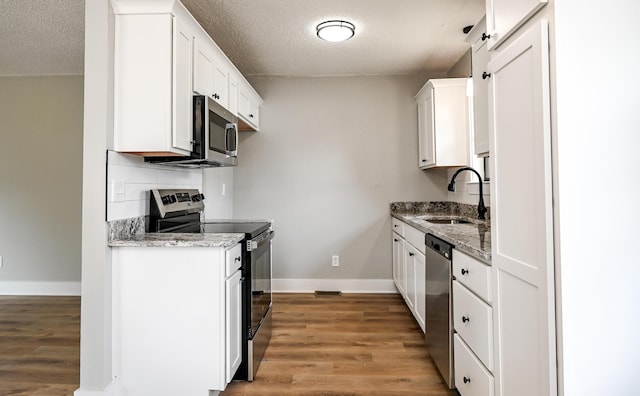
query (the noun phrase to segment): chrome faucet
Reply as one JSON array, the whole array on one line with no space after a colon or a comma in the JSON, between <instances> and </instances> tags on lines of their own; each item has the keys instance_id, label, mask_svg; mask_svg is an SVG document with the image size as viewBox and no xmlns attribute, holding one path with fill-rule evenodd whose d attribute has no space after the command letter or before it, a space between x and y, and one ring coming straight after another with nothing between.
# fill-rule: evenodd
<instances>
[{"instance_id":1,"label":"chrome faucet","mask_svg":"<svg viewBox=\"0 0 640 396\"><path fill-rule=\"evenodd\" d=\"M483 181L481 175L474 169L470 167L464 167L457 170L452 177L450 182L448 185L448 191L455 192L455 180L458 174L466 170L471 171L476 174L479 180L479 201L477 209L478 211L478 219L483 220L485 219L485 214L487 210L484 204L483 193Z\"/></svg>"}]
</instances>

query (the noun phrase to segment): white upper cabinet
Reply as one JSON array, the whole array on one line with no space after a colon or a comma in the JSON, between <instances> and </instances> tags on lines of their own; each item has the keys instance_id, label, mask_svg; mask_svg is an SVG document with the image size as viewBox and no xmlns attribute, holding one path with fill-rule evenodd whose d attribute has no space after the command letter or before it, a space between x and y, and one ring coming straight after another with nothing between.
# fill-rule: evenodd
<instances>
[{"instance_id":1,"label":"white upper cabinet","mask_svg":"<svg viewBox=\"0 0 640 396\"><path fill-rule=\"evenodd\" d=\"M238 106L239 128L241 130L249 130L258 131L260 124L260 107L262 100L253 89L250 85L240 83L238 90Z\"/></svg>"},{"instance_id":2,"label":"white upper cabinet","mask_svg":"<svg viewBox=\"0 0 640 396\"><path fill-rule=\"evenodd\" d=\"M418 126L419 148L418 166L423 169L438 167L459 167L468 165L467 153L468 147L466 78L450 78L446 79L433 79L428 81L418 93L415 98L418 105Z\"/></svg>"},{"instance_id":3,"label":"white upper cabinet","mask_svg":"<svg viewBox=\"0 0 640 396\"><path fill-rule=\"evenodd\" d=\"M192 149L193 133L192 127L193 93L208 96L233 113L239 115L241 130L259 130L259 108L263 100L179 1L135 2L124 0L112 0L115 15L114 72L114 151L148 156L190 155Z\"/></svg>"},{"instance_id":4,"label":"white upper cabinet","mask_svg":"<svg viewBox=\"0 0 640 396\"><path fill-rule=\"evenodd\" d=\"M114 147L115 151L162 155L175 154L187 155L191 149L191 47L192 35L188 28L168 14L115 15L114 119Z\"/></svg>"},{"instance_id":5,"label":"white upper cabinet","mask_svg":"<svg viewBox=\"0 0 640 396\"><path fill-rule=\"evenodd\" d=\"M488 49L490 50L502 43L506 39L518 28L540 9L547 4L548 0L486 0L486 22L488 41Z\"/></svg>"},{"instance_id":6,"label":"white upper cabinet","mask_svg":"<svg viewBox=\"0 0 640 396\"><path fill-rule=\"evenodd\" d=\"M483 16L482 20L477 23L469 34L467 41L471 46L472 81L473 83L473 121L474 139L473 146L475 155L481 157L485 157L489 155L489 142L488 95L489 79L490 75L487 70L487 66L489 59L487 44L485 19Z\"/></svg>"}]
</instances>

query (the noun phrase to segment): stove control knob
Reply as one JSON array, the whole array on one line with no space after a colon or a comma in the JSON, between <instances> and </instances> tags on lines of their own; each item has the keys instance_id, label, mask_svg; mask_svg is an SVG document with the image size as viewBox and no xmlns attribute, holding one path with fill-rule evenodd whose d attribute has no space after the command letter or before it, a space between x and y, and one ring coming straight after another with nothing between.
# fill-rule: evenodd
<instances>
[{"instance_id":1,"label":"stove control knob","mask_svg":"<svg viewBox=\"0 0 640 396\"><path fill-rule=\"evenodd\" d=\"M201 201L205 198L203 194L196 194L192 196L191 199L193 202L197 202Z\"/></svg>"},{"instance_id":2,"label":"stove control knob","mask_svg":"<svg viewBox=\"0 0 640 396\"><path fill-rule=\"evenodd\" d=\"M171 203L170 196L168 195L164 196L163 197L162 195L161 200L164 205L167 205Z\"/></svg>"},{"instance_id":3,"label":"stove control knob","mask_svg":"<svg viewBox=\"0 0 640 396\"><path fill-rule=\"evenodd\" d=\"M170 203L174 203L177 202L177 199L175 195L170 195L168 196L169 198Z\"/></svg>"}]
</instances>

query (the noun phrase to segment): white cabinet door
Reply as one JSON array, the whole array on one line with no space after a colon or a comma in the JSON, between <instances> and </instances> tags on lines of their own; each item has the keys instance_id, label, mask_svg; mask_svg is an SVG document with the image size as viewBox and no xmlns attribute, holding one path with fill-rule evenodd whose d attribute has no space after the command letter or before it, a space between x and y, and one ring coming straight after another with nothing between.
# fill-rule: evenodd
<instances>
[{"instance_id":1,"label":"white cabinet door","mask_svg":"<svg viewBox=\"0 0 640 396\"><path fill-rule=\"evenodd\" d=\"M405 270L404 259L404 240L397 234L394 231L392 234L392 266L393 276L394 282L397 288L401 295L405 296L405 286L406 282L404 268Z\"/></svg>"},{"instance_id":2,"label":"white cabinet door","mask_svg":"<svg viewBox=\"0 0 640 396\"><path fill-rule=\"evenodd\" d=\"M229 102L228 109L233 115L238 116L238 86L239 88L238 78L230 74L229 81Z\"/></svg>"},{"instance_id":3,"label":"white cabinet door","mask_svg":"<svg viewBox=\"0 0 640 396\"><path fill-rule=\"evenodd\" d=\"M213 99L226 109L229 107L229 68L226 64L224 57L221 53L217 53L214 58L213 79Z\"/></svg>"},{"instance_id":4,"label":"white cabinet door","mask_svg":"<svg viewBox=\"0 0 640 396\"><path fill-rule=\"evenodd\" d=\"M419 145L418 166L421 168L427 167L435 165L435 144L433 130L433 112L432 95L428 93L418 104L418 133Z\"/></svg>"},{"instance_id":5,"label":"white cabinet door","mask_svg":"<svg viewBox=\"0 0 640 396\"><path fill-rule=\"evenodd\" d=\"M491 186L492 270L494 290L494 316L495 344L497 361L496 382L498 395L538 396L556 394L556 366L552 186L548 24L542 20L523 33L513 43L496 54L489 64L490 77L490 114L492 182Z\"/></svg>"},{"instance_id":6,"label":"white cabinet door","mask_svg":"<svg viewBox=\"0 0 640 396\"><path fill-rule=\"evenodd\" d=\"M405 300L409 308L413 312L415 312L416 290L416 282L415 271L417 250L407 243L404 243L404 254L405 272L406 282L405 289L406 293Z\"/></svg>"},{"instance_id":7,"label":"white cabinet door","mask_svg":"<svg viewBox=\"0 0 640 396\"><path fill-rule=\"evenodd\" d=\"M241 318L242 308L241 304L242 298L241 288L242 290L241 270L237 270L232 276L227 279L225 283L226 287L226 363L226 382L230 383L234 375L242 361L242 355Z\"/></svg>"},{"instance_id":8,"label":"white cabinet door","mask_svg":"<svg viewBox=\"0 0 640 396\"><path fill-rule=\"evenodd\" d=\"M426 313L426 271L426 265L425 256L421 253L418 252L414 258L414 266L416 285L415 308L414 315L423 332L426 331L425 323Z\"/></svg>"},{"instance_id":9,"label":"white cabinet door","mask_svg":"<svg viewBox=\"0 0 640 396\"><path fill-rule=\"evenodd\" d=\"M425 330L425 317L426 313L425 300L425 273L426 269L425 264L425 256L413 246L405 241L404 246L405 256L404 254L406 285L406 295L405 300L409 308L423 331Z\"/></svg>"},{"instance_id":10,"label":"white cabinet door","mask_svg":"<svg viewBox=\"0 0 640 396\"><path fill-rule=\"evenodd\" d=\"M173 147L191 152L193 139L192 128L192 47L193 36L187 25L177 18L174 18L174 28L173 75L174 91L173 100L174 106L173 139Z\"/></svg>"},{"instance_id":11,"label":"white cabinet door","mask_svg":"<svg viewBox=\"0 0 640 396\"><path fill-rule=\"evenodd\" d=\"M487 69L489 59L489 55L487 47L487 40L481 36L473 44L471 49L472 55L473 104L474 151L475 155L483 157L489 155L489 123L488 102L489 80ZM480 27L480 30L484 30L484 22Z\"/></svg>"},{"instance_id":12,"label":"white cabinet door","mask_svg":"<svg viewBox=\"0 0 640 396\"><path fill-rule=\"evenodd\" d=\"M212 96L214 88L214 67L213 52L211 44L200 39L194 39L194 58L193 81L193 91L201 95Z\"/></svg>"},{"instance_id":13,"label":"white cabinet door","mask_svg":"<svg viewBox=\"0 0 640 396\"><path fill-rule=\"evenodd\" d=\"M241 130L252 130L259 131L259 111L260 101L253 93L250 89L241 83L240 82L238 97L238 117L245 123L240 122L239 126Z\"/></svg>"},{"instance_id":14,"label":"white cabinet door","mask_svg":"<svg viewBox=\"0 0 640 396\"><path fill-rule=\"evenodd\" d=\"M548 0L486 0L486 17L487 31L489 36L488 48L492 49L497 46L510 36L519 27L548 2Z\"/></svg>"}]
</instances>

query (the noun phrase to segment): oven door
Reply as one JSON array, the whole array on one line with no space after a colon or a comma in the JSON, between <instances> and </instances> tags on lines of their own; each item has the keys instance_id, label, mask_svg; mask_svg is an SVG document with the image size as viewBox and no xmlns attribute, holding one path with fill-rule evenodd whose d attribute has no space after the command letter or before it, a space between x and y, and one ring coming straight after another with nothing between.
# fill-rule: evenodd
<instances>
[{"instance_id":1,"label":"oven door","mask_svg":"<svg viewBox=\"0 0 640 396\"><path fill-rule=\"evenodd\" d=\"M271 230L267 230L255 238L247 242L247 250L250 257L251 269L251 325L249 339L253 338L271 305L272 298L271 281L271 240L273 239L275 232Z\"/></svg>"}]
</instances>

